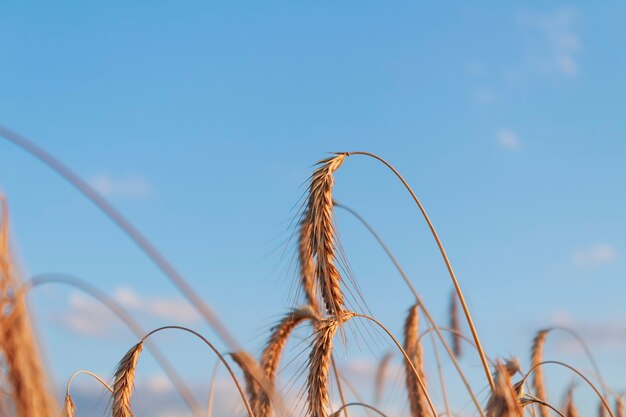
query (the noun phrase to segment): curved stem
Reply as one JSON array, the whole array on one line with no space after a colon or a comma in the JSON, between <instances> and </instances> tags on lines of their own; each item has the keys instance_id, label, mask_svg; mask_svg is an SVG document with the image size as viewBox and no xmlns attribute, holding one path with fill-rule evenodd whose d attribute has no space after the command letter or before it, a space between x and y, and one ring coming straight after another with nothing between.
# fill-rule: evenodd
<instances>
[{"instance_id":1,"label":"curved stem","mask_svg":"<svg viewBox=\"0 0 626 417\"><path fill-rule=\"evenodd\" d=\"M391 170L403 184L414 200L425 220L435 240L441 254L454 286L477 348L484 371L492 391L495 386L482 345L479 338L459 284L443 245L433 225L424 208L414 192L406 181L396 169L384 159L374 154L367 152L346 152L346 156L355 155L363 155L371 157L381 162Z\"/></svg>"},{"instance_id":2,"label":"curved stem","mask_svg":"<svg viewBox=\"0 0 626 417\"><path fill-rule=\"evenodd\" d=\"M481 406L468 381L456 357L440 330L440 326L437 325L430 312L423 302L416 289L398 261L382 239L368 222L354 210L346 206L335 201L334 205L347 211L360 221L372 235L382 248L388 257L392 262L413 295L417 303L421 308L432 329L434 330L445 349L474 404L479 413L484 417L484 413Z\"/></svg>"},{"instance_id":3,"label":"curved stem","mask_svg":"<svg viewBox=\"0 0 626 417\"><path fill-rule=\"evenodd\" d=\"M105 388L112 394L113 393L113 389L109 386L109 384L96 374L89 371L83 370L78 370L71 375L66 385L66 396L70 395L70 390L71 384L74 378L79 375L82 374L88 375L92 377L96 380Z\"/></svg>"},{"instance_id":4,"label":"curved stem","mask_svg":"<svg viewBox=\"0 0 626 417\"><path fill-rule=\"evenodd\" d=\"M41 161L64 179L93 203L131 239L136 243L139 247L171 281L180 291L183 295L197 310L233 352L239 350L239 345L235 339L213 311L191 287L185 279L164 256L157 249L154 245L102 196L92 187L61 162L50 154L21 135L5 127L0 125L0 135L7 140Z\"/></svg>"},{"instance_id":5,"label":"curved stem","mask_svg":"<svg viewBox=\"0 0 626 417\"><path fill-rule=\"evenodd\" d=\"M90 295L102 304L122 321L136 337L141 338L146 332L138 322L134 320L130 314L118 303L112 298L87 282L76 277L68 275L57 275L41 274L33 277L23 285L28 289L36 288L41 285L49 284L53 283L67 285L80 290ZM203 417L204 414L201 407L182 378L168 359L154 343L147 341L146 346L180 395L196 417Z\"/></svg>"},{"instance_id":6,"label":"curved stem","mask_svg":"<svg viewBox=\"0 0 626 417\"><path fill-rule=\"evenodd\" d=\"M410 366L415 375L420 388L424 393L433 417L437 417L438 414L432 401L426 389L425 385L413 363L409 357L404 349L395 337L384 325L374 318L363 314L354 313L354 317L359 317L371 321L381 328L390 338L403 355L405 360Z\"/></svg>"},{"instance_id":7,"label":"curved stem","mask_svg":"<svg viewBox=\"0 0 626 417\"><path fill-rule=\"evenodd\" d=\"M156 333L166 330L181 330L193 334L204 342L217 356L227 370L234 382L241 397L245 407L248 413L249 417L254 417L254 414L248 401L241 385L230 366L223 356L208 339L199 333L183 326L169 325L171 326L164 326L151 331L142 337L141 341L143 342Z\"/></svg>"},{"instance_id":8,"label":"curved stem","mask_svg":"<svg viewBox=\"0 0 626 417\"><path fill-rule=\"evenodd\" d=\"M600 392L595 386L592 381L579 371L575 368L565 363L558 361L544 361L537 364L530 369L524 376L521 381L523 384L529 376L538 368L544 365L549 364L554 364L565 367L575 373L580 377L593 389L596 394L600 399L604 407L608 412L611 417L615 417L609 405L604 397Z\"/></svg>"},{"instance_id":9,"label":"curved stem","mask_svg":"<svg viewBox=\"0 0 626 417\"><path fill-rule=\"evenodd\" d=\"M360 402L351 402L353 403L348 403L341 406L337 411L333 413L330 417L337 417L341 411L351 406L358 406L366 408L368 410L374 411L382 417L387 417L384 413L377 408L373 406Z\"/></svg>"}]
</instances>

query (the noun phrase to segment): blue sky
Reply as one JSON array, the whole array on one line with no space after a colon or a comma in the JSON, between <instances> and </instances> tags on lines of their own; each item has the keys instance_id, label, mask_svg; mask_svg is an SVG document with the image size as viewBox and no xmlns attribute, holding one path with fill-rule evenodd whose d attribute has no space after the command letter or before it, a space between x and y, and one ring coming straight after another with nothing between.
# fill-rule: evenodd
<instances>
[{"instance_id":1,"label":"blue sky","mask_svg":"<svg viewBox=\"0 0 626 417\"><path fill-rule=\"evenodd\" d=\"M348 2L336 3L235 2L7 2L0 5L0 122L39 143L96 187L167 255L251 352L258 352L270 326L296 301L290 237L297 206L313 163L332 151L368 150L382 155L399 169L421 197L451 257L490 355L518 355L527 362L529 343L536 329L555 323L567 324L587 337L609 382L618 385L624 372L626 237L625 208L626 105L624 3L498 2L472 4ZM148 327L180 321L215 337L183 303L176 290L121 232L55 174L7 142L0 142L0 187L11 205L12 237L26 275L61 272L79 276L118 298ZM364 215L389 244L437 317L445 321L450 282L424 222L395 178L372 160L351 156L337 174L336 198ZM55 379L62 382L78 367L107 375L135 339L114 320L77 291L51 286L36 290L31 299L43 345ZM337 223L346 253L369 308L397 333L411 298L388 260L360 225L344 212L337 212ZM213 362L191 340L162 336L163 344L189 379L204 382ZM564 336L555 336L551 354L589 368L579 350ZM369 349L352 345L345 362L372 357ZM158 368L147 358L142 369L146 380L158 380ZM480 382L477 357L467 357L465 364ZM388 345L375 340L370 348L379 355ZM569 374L555 372L554 378L569 382Z\"/></svg>"}]
</instances>

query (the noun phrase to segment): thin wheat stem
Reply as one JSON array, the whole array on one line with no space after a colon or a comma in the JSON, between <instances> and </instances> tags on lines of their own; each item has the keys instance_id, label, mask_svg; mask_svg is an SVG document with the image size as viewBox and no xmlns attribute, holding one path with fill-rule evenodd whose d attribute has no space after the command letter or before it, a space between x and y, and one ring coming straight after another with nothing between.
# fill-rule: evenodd
<instances>
[{"instance_id":1,"label":"thin wheat stem","mask_svg":"<svg viewBox=\"0 0 626 417\"><path fill-rule=\"evenodd\" d=\"M338 417L341 411L353 406L359 406L364 408L375 412L382 417L388 417L383 412L374 406L361 402L353 402L342 405L337 411L335 411L332 415L331 413L331 417Z\"/></svg>"},{"instance_id":2,"label":"thin wheat stem","mask_svg":"<svg viewBox=\"0 0 626 417\"><path fill-rule=\"evenodd\" d=\"M390 164L385 160L377 155L367 152L347 152L345 156L356 155L362 155L371 157L379 161L389 168L397 177L402 183L410 194L428 225L429 228L436 242L456 291L469 327L475 342L486 377L492 390L495 386L483 348L479 338L461 288L442 243L430 219L420 201L410 186L398 171Z\"/></svg>"},{"instance_id":3,"label":"thin wheat stem","mask_svg":"<svg viewBox=\"0 0 626 417\"><path fill-rule=\"evenodd\" d=\"M181 330L192 334L203 341L216 355L228 372L236 386L249 417L254 417L254 413L246 397L244 390L232 369L224 357L215 347L212 343L201 334L193 330L183 326L169 325L171 326L164 326L153 330L148 333L142 338L142 342L144 341L156 333L166 330Z\"/></svg>"}]
</instances>

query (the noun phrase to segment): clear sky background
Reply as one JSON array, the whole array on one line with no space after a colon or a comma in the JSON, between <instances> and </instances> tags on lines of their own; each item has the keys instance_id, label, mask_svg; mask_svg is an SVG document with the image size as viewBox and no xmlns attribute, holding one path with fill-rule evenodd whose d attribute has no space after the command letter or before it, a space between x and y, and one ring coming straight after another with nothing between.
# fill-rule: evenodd
<instances>
[{"instance_id":1,"label":"clear sky background","mask_svg":"<svg viewBox=\"0 0 626 417\"><path fill-rule=\"evenodd\" d=\"M587 339L610 385L625 390L626 354L626 263L626 117L626 4L622 2L485 2L481 4L394 2L107 2L4 2L0 6L0 123L26 135L76 170L134 223L172 261L250 351L258 354L272 324L299 300L294 290L292 225L312 165L332 151L366 150L380 154L400 170L422 199L446 246L490 356L519 355L527 368L530 343L536 330L553 324L569 325ZM177 291L131 242L84 198L43 165L5 141L0 141L0 188L11 204L12 237L26 276L54 272L73 274L114 295L147 327L183 322L215 340L215 336L183 301ZM337 174L336 199L360 212L377 229L408 272L436 317L445 322L451 285L432 239L410 198L391 174L371 159L350 157ZM87 296L62 286L35 289L31 301L49 366L60 385L75 369L86 368L107 376L135 338ZM365 300L373 313L398 334L412 300L390 262L365 230L348 213L337 211L337 223L345 250ZM162 335L159 340L203 401L214 359L189 337ZM377 337L366 344L353 342L342 360L351 372L371 378L372 363L390 346ZM588 361L570 337L555 334L546 353L588 370ZM146 356L140 367L139 395L171 392L153 361ZM477 356L469 354L462 362L478 386L483 385ZM572 379L565 371L550 371L559 388ZM581 383L577 389L590 411L597 406ZM176 399L160 415L176 411ZM466 397L454 402L459 410L466 404Z\"/></svg>"}]
</instances>

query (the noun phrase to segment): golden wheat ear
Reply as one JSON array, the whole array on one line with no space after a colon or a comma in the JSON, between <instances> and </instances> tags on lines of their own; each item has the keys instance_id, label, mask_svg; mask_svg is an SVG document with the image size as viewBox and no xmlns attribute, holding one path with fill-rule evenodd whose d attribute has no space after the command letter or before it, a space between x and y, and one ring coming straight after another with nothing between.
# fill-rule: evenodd
<instances>
[{"instance_id":1,"label":"golden wheat ear","mask_svg":"<svg viewBox=\"0 0 626 417\"><path fill-rule=\"evenodd\" d=\"M113 389L113 396L112 417L134 417L131 407L131 397L134 386L135 372L139 357L143 348L143 340L130 349L125 355L119 363L115 372L115 379Z\"/></svg>"},{"instance_id":2,"label":"golden wheat ear","mask_svg":"<svg viewBox=\"0 0 626 417\"><path fill-rule=\"evenodd\" d=\"M534 371L532 381L532 385L534 389L534 394L536 398L543 402L547 402L547 396L544 378L543 367L540 365L543 359L543 352L544 346L548 332L549 331L545 329L538 332L533 342L531 349L531 367ZM550 417L550 413L546 407L540 407L540 417Z\"/></svg>"},{"instance_id":3,"label":"golden wheat ear","mask_svg":"<svg viewBox=\"0 0 626 417\"><path fill-rule=\"evenodd\" d=\"M404 348L413 366L405 361L405 376L411 413L412 417L430 417L429 412L429 406L426 400L426 378L424 368L423 349L419 337L419 307L416 303L409 310L404 326ZM420 385L413 368L417 371L424 387L424 389Z\"/></svg>"},{"instance_id":4,"label":"golden wheat ear","mask_svg":"<svg viewBox=\"0 0 626 417\"><path fill-rule=\"evenodd\" d=\"M264 391L260 392L257 417L272 417L271 397L274 391L276 393L276 377L284 348L293 330L304 321L308 320L315 321L317 317L316 311L310 306L305 306L292 311L285 316L271 331L271 335L263 352L261 358L261 367L268 386L273 391L269 393Z\"/></svg>"},{"instance_id":5,"label":"golden wheat ear","mask_svg":"<svg viewBox=\"0 0 626 417\"><path fill-rule=\"evenodd\" d=\"M615 403L615 417L625 417L626 413L626 404L624 400L624 397L625 396L621 395L616 398Z\"/></svg>"},{"instance_id":6,"label":"golden wheat ear","mask_svg":"<svg viewBox=\"0 0 626 417\"><path fill-rule=\"evenodd\" d=\"M573 393L574 387L572 384L568 390L565 403L563 409L563 413L565 417L579 417L579 412L575 405L574 400Z\"/></svg>"},{"instance_id":7,"label":"golden wheat ear","mask_svg":"<svg viewBox=\"0 0 626 417\"><path fill-rule=\"evenodd\" d=\"M328 381L328 374L331 366L331 362L333 347L333 340L338 328L355 315L351 312L344 311L340 317L332 317L318 321L317 329L312 349L309 356L307 384L307 397L308 413L309 417L326 417L329 413L326 411L330 404L330 399Z\"/></svg>"},{"instance_id":8,"label":"golden wheat ear","mask_svg":"<svg viewBox=\"0 0 626 417\"><path fill-rule=\"evenodd\" d=\"M74 417L75 415L76 408L70 394L66 394L62 413L62 417Z\"/></svg>"},{"instance_id":9,"label":"golden wheat ear","mask_svg":"<svg viewBox=\"0 0 626 417\"><path fill-rule=\"evenodd\" d=\"M342 164L345 158L346 154L339 154L320 162L318 167L311 176L308 193L304 222L310 226L309 236L301 236L301 239L309 239L310 258L315 260L315 281L320 290L320 294L324 302L327 313L331 316L339 317L345 308L343 293L341 289L342 278L335 264L336 235L333 220L333 198L334 174Z\"/></svg>"},{"instance_id":10,"label":"golden wheat ear","mask_svg":"<svg viewBox=\"0 0 626 417\"><path fill-rule=\"evenodd\" d=\"M254 358L247 351L239 351L230 354L233 360L243 372L247 395L250 406L256 417L258 412L259 397L262 390L260 385L258 379L263 377L259 366Z\"/></svg>"},{"instance_id":11,"label":"golden wheat ear","mask_svg":"<svg viewBox=\"0 0 626 417\"><path fill-rule=\"evenodd\" d=\"M523 417L523 412L521 404L511 383L511 379L510 374L506 367L498 360L496 367L495 387L489 399L486 410L486 417Z\"/></svg>"}]
</instances>

